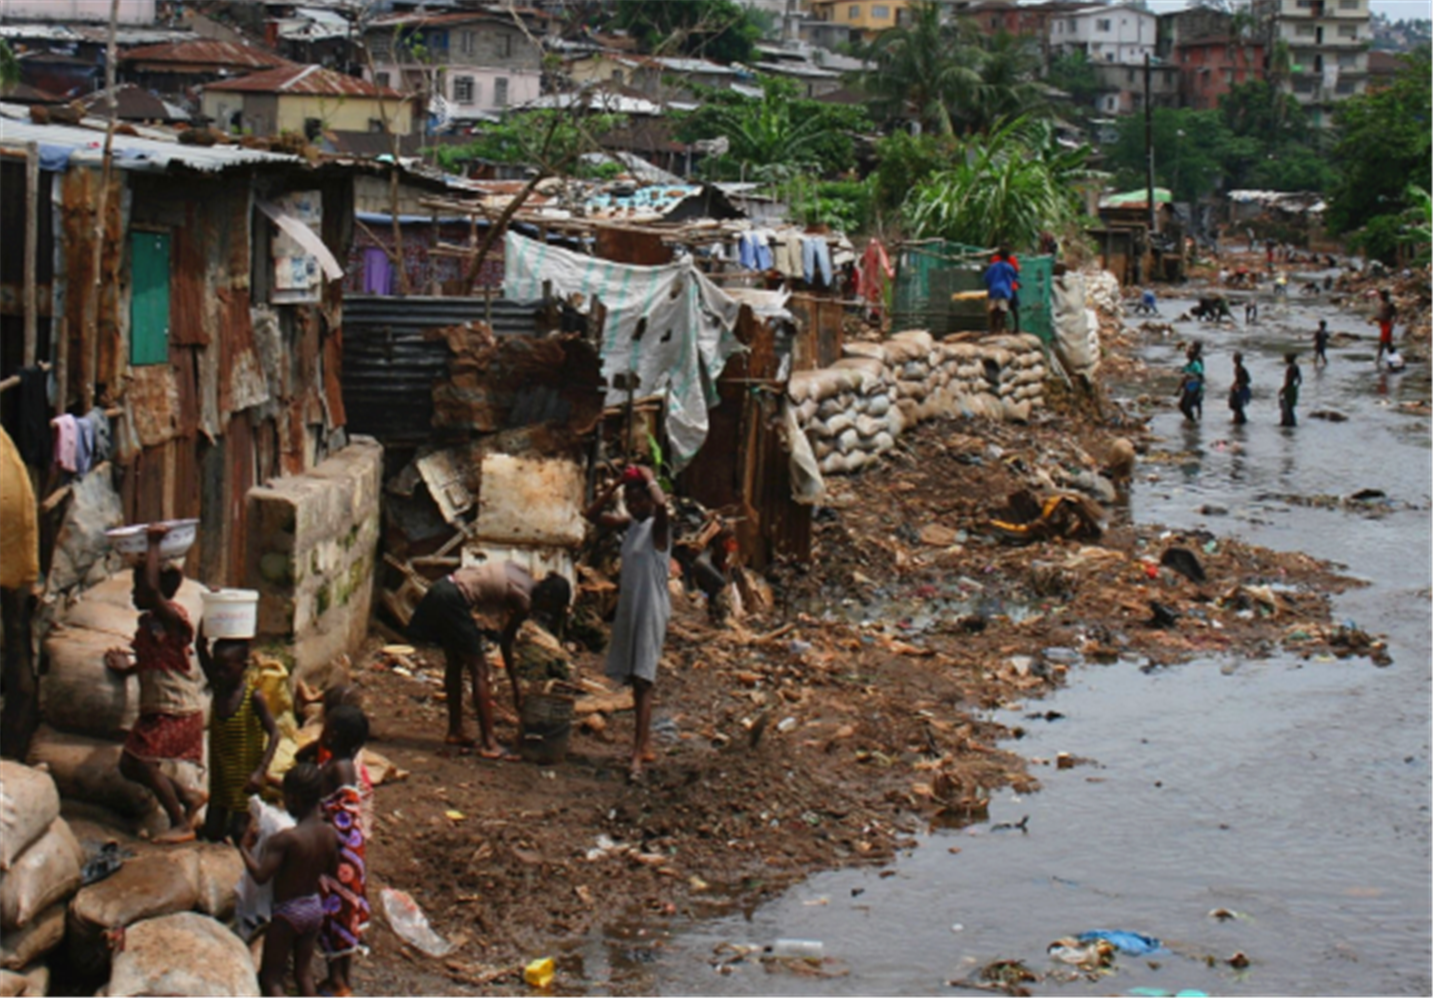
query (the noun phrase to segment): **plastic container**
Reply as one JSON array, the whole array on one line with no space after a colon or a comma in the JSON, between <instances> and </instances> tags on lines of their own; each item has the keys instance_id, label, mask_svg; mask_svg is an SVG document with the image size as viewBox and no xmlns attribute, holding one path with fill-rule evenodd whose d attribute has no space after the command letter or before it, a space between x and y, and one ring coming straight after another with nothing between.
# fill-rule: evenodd
<instances>
[{"instance_id":1,"label":"plastic container","mask_svg":"<svg viewBox=\"0 0 1433 998\"><path fill-rule=\"evenodd\" d=\"M518 752L524 760L539 765L555 765L565 761L570 734L574 703L571 698L551 695L530 693L524 698L521 714L521 733Z\"/></svg>"},{"instance_id":2,"label":"plastic container","mask_svg":"<svg viewBox=\"0 0 1433 998\"><path fill-rule=\"evenodd\" d=\"M193 544L197 533L198 519L181 519L177 520L161 521L157 524L168 527L168 531L160 541L160 555L162 559L169 560L183 557ZM147 531L151 524L138 524L106 530L106 535L111 541L116 550L125 555L136 558L144 556L148 547Z\"/></svg>"},{"instance_id":3,"label":"plastic container","mask_svg":"<svg viewBox=\"0 0 1433 998\"><path fill-rule=\"evenodd\" d=\"M529 986L536 988L546 988L551 982L555 974L555 961L551 958L539 958L531 961L524 967L524 979Z\"/></svg>"},{"instance_id":4,"label":"plastic container","mask_svg":"<svg viewBox=\"0 0 1433 998\"><path fill-rule=\"evenodd\" d=\"M222 589L216 592L206 590L201 593L203 605L203 634L210 639L248 639L255 637L257 622L257 607L259 596L258 591L237 589Z\"/></svg>"},{"instance_id":5,"label":"plastic container","mask_svg":"<svg viewBox=\"0 0 1433 998\"><path fill-rule=\"evenodd\" d=\"M771 946L771 955L777 957L788 957L820 960L824 954L824 945L822 941L818 940L790 938L781 938L774 941Z\"/></svg>"}]
</instances>

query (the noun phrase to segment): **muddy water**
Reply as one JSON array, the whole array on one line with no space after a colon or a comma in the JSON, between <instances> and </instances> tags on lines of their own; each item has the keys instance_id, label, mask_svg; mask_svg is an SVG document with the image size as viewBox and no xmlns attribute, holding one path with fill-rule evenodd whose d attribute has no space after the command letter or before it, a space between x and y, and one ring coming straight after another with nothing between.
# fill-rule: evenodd
<instances>
[{"instance_id":1,"label":"muddy water","mask_svg":"<svg viewBox=\"0 0 1433 998\"><path fill-rule=\"evenodd\" d=\"M1400 408L1399 402L1429 398L1429 367L1421 359L1400 376L1375 373L1373 329L1352 316L1294 301L1280 312L1265 303L1262 324L1229 330L1178 323L1170 341L1149 348L1150 362L1178 369L1177 340L1195 334L1205 341L1209 383L1203 424L1186 428L1177 412L1160 413L1152 425L1176 460L1144 465L1130 505L1134 517L1330 558L1370 585L1335 599L1335 617L1388 636L1394 664L1382 669L1363 659L1228 656L1159 669L1135 661L1076 667L1066 690L1000 716L1027 733L1011 746L1038 761L1066 752L1090 762L1070 769L1035 764L1045 789L1033 795L996 794L987 825L925 834L921 845L887 869L824 873L757 910L678 926L633 924L613 930L571 955L599 989L616 993L715 994L876 994L969 993L945 985L997 960L1017 960L1047 977L1029 988L1041 994L1112 994L1193 991L1222 994L1429 994L1430 977L1430 657L1430 486L1429 418ZM1119 956L1112 975L1090 982L1050 959L1046 947L1059 937L1102 927L1159 936L1166 950L1150 957ZM783 936L821 940L826 957L820 978L748 960L719 973L712 965L721 944L765 944ZM1299 348L1305 377L1297 429L1280 429L1274 394L1282 380L1282 352ZM1243 350L1256 392L1248 427L1232 428L1223 403L1234 349ZM1309 337L1321 313L1354 341L1335 340L1327 370L1311 368ZM1288 496L1345 496L1362 489L1380 489L1385 498L1360 507L1293 505ZM1341 413L1343 423L1310 417L1316 410ZM1238 952L1249 958L1242 970L1226 962ZM1181 303L1165 302L1165 316L1179 315Z\"/></svg>"}]
</instances>

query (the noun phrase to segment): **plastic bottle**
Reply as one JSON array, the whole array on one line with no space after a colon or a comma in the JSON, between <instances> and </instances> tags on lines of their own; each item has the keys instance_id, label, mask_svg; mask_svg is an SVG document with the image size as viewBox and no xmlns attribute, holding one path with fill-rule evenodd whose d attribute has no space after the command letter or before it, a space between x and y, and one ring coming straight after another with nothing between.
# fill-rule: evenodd
<instances>
[{"instance_id":1,"label":"plastic bottle","mask_svg":"<svg viewBox=\"0 0 1433 998\"><path fill-rule=\"evenodd\" d=\"M793 957L811 959L821 959L824 952L824 944L819 940L788 938L779 938L772 943L771 950L772 955L778 957Z\"/></svg>"}]
</instances>

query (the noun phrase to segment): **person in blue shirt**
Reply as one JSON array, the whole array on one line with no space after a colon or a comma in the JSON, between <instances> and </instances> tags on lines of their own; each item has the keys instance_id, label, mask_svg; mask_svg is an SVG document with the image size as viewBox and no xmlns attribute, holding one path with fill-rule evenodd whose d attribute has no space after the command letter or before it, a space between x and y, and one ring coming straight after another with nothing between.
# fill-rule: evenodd
<instances>
[{"instance_id":1,"label":"person in blue shirt","mask_svg":"<svg viewBox=\"0 0 1433 998\"><path fill-rule=\"evenodd\" d=\"M1187 363L1183 366L1179 396L1179 408L1189 422L1198 422L1202 417L1202 406L1204 383L1204 367L1202 355L1202 344L1196 341L1187 348Z\"/></svg>"},{"instance_id":2,"label":"person in blue shirt","mask_svg":"<svg viewBox=\"0 0 1433 998\"><path fill-rule=\"evenodd\" d=\"M989 328L991 332L1001 332L1005 330L1006 316L1010 311L1018 273L1008 261L1009 250L1002 246L997 253L996 257L983 274L983 279L987 290L988 302Z\"/></svg>"}]
</instances>

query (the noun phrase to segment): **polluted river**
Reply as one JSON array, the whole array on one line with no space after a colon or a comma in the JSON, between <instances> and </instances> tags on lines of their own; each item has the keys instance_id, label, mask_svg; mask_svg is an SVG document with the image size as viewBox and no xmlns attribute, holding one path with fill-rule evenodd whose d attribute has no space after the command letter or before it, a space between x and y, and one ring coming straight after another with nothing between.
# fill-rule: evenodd
<instances>
[{"instance_id":1,"label":"polluted river","mask_svg":"<svg viewBox=\"0 0 1433 998\"><path fill-rule=\"evenodd\" d=\"M1375 331L1359 317L1316 302L1265 303L1258 324L1210 325L1179 319L1193 301L1166 299L1159 304L1169 332L1152 334L1143 355L1153 370L1168 370L1171 397L1185 340L1204 342L1208 383L1203 422L1188 425L1172 404L1155 409L1152 449L1136 470L1129 511L1135 519L1317 556L1364 584L1334 598L1333 617L1387 638L1392 663L1298 655L1279 647L1158 667L1134 658L1072 666L1066 686L1050 696L1013 703L991 715L1022 735L1003 746L1028 757L1043 789L1035 793L996 792L986 822L961 828L931 828L890 866L821 873L749 912L687 922L633 920L610 926L573 953L596 992L677 994L971 994L983 968L1016 962L1039 976L1014 986L1044 994L1429 994L1430 974L1430 517L1429 370L1419 357L1401 374L1380 374L1374 365ZM1060 960L1052 944L1092 930L1124 931L1159 941L1151 953L1118 952L1105 972L1090 975ZM1288 350L1298 350L1304 380L1296 428L1281 428L1275 396ZM1248 426L1232 427L1225 403L1235 350L1242 351L1254 385ZM723 961L730 948L774 945L823 958L804 964ZM1333 333L1327 368L1312 366L1311 336L1321 317ZM1056 766L1062 752L1080 765Z\"/></svg>"}]
</instances>

